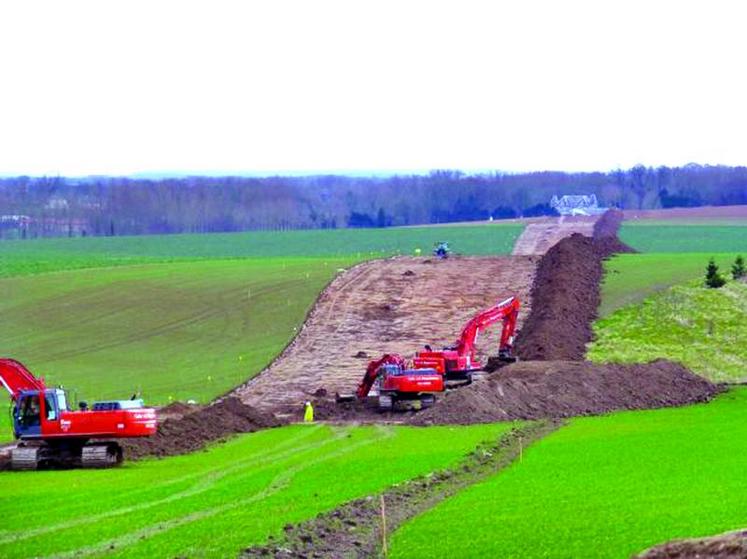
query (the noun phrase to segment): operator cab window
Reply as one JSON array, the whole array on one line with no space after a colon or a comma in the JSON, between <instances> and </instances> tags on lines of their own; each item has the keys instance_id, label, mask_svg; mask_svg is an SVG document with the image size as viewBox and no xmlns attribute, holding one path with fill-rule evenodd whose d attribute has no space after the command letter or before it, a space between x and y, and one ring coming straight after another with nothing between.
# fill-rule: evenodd
<instances>
[{"instance_id":1,"label":"operator cab window","mask_svg":"<svg viewBox=\"0 0 747 559\"><path fill-rule=\"evenodd\" d=\"M57 413L56 408L54 404L54 398L50 395L45 395L45 400L46 420L52 421L57 419Z\"/></svg>"}]
</instances>

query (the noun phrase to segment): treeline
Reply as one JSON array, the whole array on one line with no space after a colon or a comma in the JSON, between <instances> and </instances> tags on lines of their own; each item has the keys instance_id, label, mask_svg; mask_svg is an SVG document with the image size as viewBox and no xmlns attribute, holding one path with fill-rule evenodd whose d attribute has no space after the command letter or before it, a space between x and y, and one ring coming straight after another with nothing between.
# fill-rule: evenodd
<instances>
[{"instance_id":1,"label":"treeline","mask_svg":"<svg viewBox=\"0 0 747 559\"><path fill-rule=\"evenodd\" d=\"M747 204L747 167L689 165L682 167L634 168L603 173L569 173L557 172L465 174L457 171L434 171L427 175L372 177L326 176L253 178L247 177L194 177L154 180L108 177L69 179L61 177L20 177L0 179L0 237L29 237L69 235L121 235L307 228L380 227L552 214L549 202L554 194L596 194L601 205L630 209L646 209L708 205Z\"/></svg>"}]
</instances>

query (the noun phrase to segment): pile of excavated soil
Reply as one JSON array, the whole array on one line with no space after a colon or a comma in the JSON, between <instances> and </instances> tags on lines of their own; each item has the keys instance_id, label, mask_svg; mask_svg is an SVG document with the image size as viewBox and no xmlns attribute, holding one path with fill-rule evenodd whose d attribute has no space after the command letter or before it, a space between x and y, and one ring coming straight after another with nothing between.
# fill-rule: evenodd
<instances>
[{"instance_id":1,"label":"pile of excavated soil","mask_svg":"<svg viewBox=\"0 0 747 559\"><path fill-rule=\"evenodd\" d=\"M259 411L242 403L238 398L230 397L212 405L201 408L196 411L191 410L180 417L168 418L159 425L157 433L151 437L121 441L127 459L135 459L152 456L161 457L189 453L200 449L211 442L223 439L233 434L253 432L261 429L278 426L282 424L271 414Z\"/></svg>"},{"instance_id":2,"label":"pile of excavated soil","mask_svg":"<svg viewBox=\"0 0 747 559\"><path fill-rule=\"evenodd\" d=\"M575 234L562 240L549 250L539 263L531 291L532 311L516 338L515 353L523 360L583 360L586 350L586 345L592 338L592 325L599 303L599 284L602 274L601 258L597 253L592 239L579 234Z\"/></svg>"},{"instance_id":3,"label":"pile of excavated soil","mask_svg":"<svg viewBox=\"0 0 747 559\"><path fill-rule=\"evenodd\" d=\"M673 541L657 546L645 551L636 557L640 559L701 559L705 558L728 559L742 559L747 557L747 531L744 530L707 538Z\"/></svg>"},{"instance_id":4,"label":"pile of excavated soil","mask_svg":"<svg viewBox=\"0 0 747 559\"><path fill-rule=\"evenodd\" d=\"M412 417L408 423L417 425L486 423L506 420L552 418L602 414L618 410L634 410L677 406L708 401L724 389L692 373L680 364L662 360L645 364L596 364L588 362L556 361L521 362L507 366L468 386L447 393L439 398L436 405Z\"/></svg>"},{"instance_id":5,"label":"pile of excavated soil","mask_svg":"<svg viewBox=\"0 0 747 559\"><path fill-rule=\"evenodd\" d=\"M631 248L619 241L616 236L623 215L617 211L608 211L594 224L594 239L576 233L565 238L552 247L539 262L532 287L531 296L533 303L531 313L517 337L514 351L524 360L583 360L586 352L586 344L592 340L592 324L596 317L600 299L600 283L603 272L603 260L613 254L620 252L632 252Z\"/></svg>"}]
</instances>

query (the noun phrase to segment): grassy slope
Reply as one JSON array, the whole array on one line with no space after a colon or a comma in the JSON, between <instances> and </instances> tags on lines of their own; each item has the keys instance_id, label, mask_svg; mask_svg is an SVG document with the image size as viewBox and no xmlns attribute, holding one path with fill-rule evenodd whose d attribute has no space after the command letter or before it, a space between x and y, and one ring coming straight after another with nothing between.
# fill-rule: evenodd
<instances>
[{"instance_id":1,"label":"grassy slope","mask_svg":"<svg viewBox=\"0 0 747 559\"><path fill-rule=\"evenodd\" d=\"M0 510L4 511L3 529L0 533L0 557L50 556L68 552L78 557L97 554L138 557L233 557L244 546L265 542L270 535L280 535L285 524L302 520L349 500L374 493L391 484L452 465L483 441L497 438L510 424L461 427L438 427L425 429L385 426L343 427L299 425L242 436L204 452L182 457L129 464L118 470L11 473L0 476Z\"/></svg>"},{"instance_id":2,"label":"grassy slope","mask_svg":"<svg viewBox=\"0 0 747 559\"><path fill-rule=\"evenodd\" d=\"M600 362L644 362L659 358L669 358L683 363L695 372L715 381L747 381L747 283L729 282L723 289L705 289L697 280L687 285L676 286L648 298L639 305L626 307L595 323L595 341L589 346L588 359Z\"/></svg>"},{"instance_id":3,"label":"grassy slope","mask_svg":"<svg viewBox=\"0 0 747 559\"><path fill-rule=\"evenodd\" d=\"M315 256L351 256L361 259L396 254L411 254L418 247L427 255L436 241L448 240L456 252L466 254L508 254L523 228L521 224L484 224L472 226L417 227L374 229L353 229L189 235L158 235L154 236L51 239L0 242L0 277L31 274L49 271L167 261L224 258L249 258Z\"/></svg>"},{"instance_id":4,"label":"grassy slope","mask_svg":"<svg viewBox=\"0 0 747 559\"><path fill-rule=\"evenodd\" d=\"M616 309L639 302L651 294L662 291L673 285L688 282L704 276L708 259L713 255L722 272L727 274L737 254L668 253L650 253L648 254L623 254L615 256L605 263L606 272L602 286L602 302L599 310L600 316L607 316Z\"/></svg>"},{"instance_id":5,"label":"grassy slope","mask_svg":"<svg viewBox=\"0 0 747 559\"><path fill-rule=\"evenodd\" d=\"M747 469L747 390L741 389L722 395L712 404L676 409L620 413L604 417L574 419L571 424L536 444L525 453L523 461L480 485L476 485L405 525L393 538L391 557L598 557L623 558L659 542L674 538L703 536L747 526L747 486L744 473Z\"/></svg>"},{"instance_id":6,"label":"grassy slope","mask_svg":"<svg viewBox=\"0 0 747 559\"><path fill-rule=\"evenodd\" d=\"M710 253L741 252L747 254L747 224L740 226L716 225L663 225L659 223L649 224L645 222L624 222L620 232L620 239L641 252L701 252Z\"/></svg>"},{"instance_id":7,"label":"grassy slope","mask_svg":"<svg viewBox=\"0 0 747 559\"><path fill-rule=\"evenodd\" d=\"M288 343L321 289L349 259L246 259L117 267L88 271L74 271L0 280L0 344L4 353L20 360L51 383L61 383L78 391L79 398L124 397L139 389L150 403L163 403L171 399L207 401L256 374Z\"/></svg>"}]
</instances>

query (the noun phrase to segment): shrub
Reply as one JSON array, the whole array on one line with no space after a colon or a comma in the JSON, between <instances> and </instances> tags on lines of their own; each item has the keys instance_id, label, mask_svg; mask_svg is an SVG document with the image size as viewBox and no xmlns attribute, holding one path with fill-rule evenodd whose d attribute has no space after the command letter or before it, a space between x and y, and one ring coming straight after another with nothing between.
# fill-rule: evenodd
<instances>
[{"instance_id":1,"label":"shrub","mask_svg":"<svg viewBox=\"0 0 747 559\"><path fill-rule=\"evenodd\" d=\"M733 279L738 280L742 279L747 277L747 270L745 267L745 262L743 257L740 255L736 258L732 268L732 275Z\"/></svg>"},{"instance_id":2,"label":"shrub","mask_svg":"<svg viewBox=\"0 0 747 559\"><path fill-rule=\"evenodd\" d=\"M714 259L711 258L706 269L706 274L705 283L707 287L712 288L719 288L723 286L726 282L722 275L718 273L718 267L715 263Z\"/></svg>"}]
</instances>

